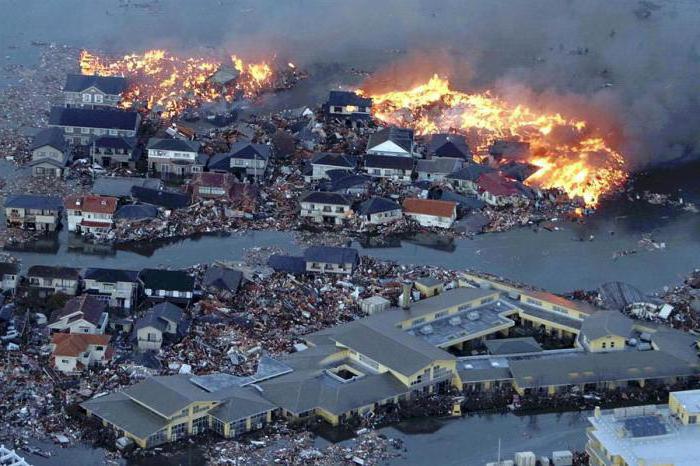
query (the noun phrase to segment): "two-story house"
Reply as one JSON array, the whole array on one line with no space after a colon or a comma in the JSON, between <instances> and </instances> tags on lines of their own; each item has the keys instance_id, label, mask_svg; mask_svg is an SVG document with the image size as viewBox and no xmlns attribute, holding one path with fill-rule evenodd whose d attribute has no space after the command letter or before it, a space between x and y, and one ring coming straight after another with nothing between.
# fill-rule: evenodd
<instances>
[{"instance_id":1,"label":"two-story house","mask_svg":"<svg viewBox=\"0 0 700 466\"><path fill-rule=\"evenodd\" d=\"M137 144L137 138L133 137L113 136L102 136L95 139L90 146L90 153L93 161L105 168L127 168L134 169L137 161L140 157L142 153Z\"/></svg>"},{"instance_id":2,"label":"two-story house","mask_svg":"<svg viewBox=\"0 0 700 466\"><path fill-rule=\"evenodd\" d=\"M148 157L148 166L151 171L161 174L171 174L177 176L188 176L203 171L204 163L202 159L199 155L201 144L195 141L176 139L151 138L146 146Z\"/></svg>"},{"instance_id":3,"label":"two-story house","mask_svg":"<svg viewBox=\"0 0 700 466\"><path fill-rule=\"evenodd\" d=\"M444 177L446 181L450 183L457 191L468 194L477 194L479 191L477 181L481 175L488 173L495 172L495 169L486 165L472 163L468 163L460 169Z\"/></svg>"},{"instance_id":4,"label":"two-story house","mask_svg":"<svg viewBox=\"0 0 700 466\"><path fill-rule=\"evenodd\" d=\"M20 264L13 262L0 262L0 291L4 293L10 292L14 294L19 282L19 278Z\"/></svg>"},{"instance_id":5,"label":"two-story house","mask_svg":"<svg viewBox=\"0 0 700 466\"><path fill-rule=\"evenodd\" d=\"M343 195L337 193L314 191L301 196L299 200L300 206L300 216L303 218L309 218L315 222L322 223L322 222L340 224L352 215L351 206L351 202Z\"/></svg>"},{"instance_id":6,"label":"two-story house","mask_svg":"<svg viewBox=\"0 0 700 466\"><path fill-rule=\"evenodd\" d=\"M339 170L354 171L357 165L357 158L350 155L334 153L319 153L314 155L311 161L312 172L311 173L310 180L315 180L330 179L327 172L334 170Z\"/></svg>"},{"instance_id":7,"label":"two-story house","mask_svg":"<svg viewBox=\"0 0 700 466\"><path fill-rule=\"evenodd\" d=\"M69 231L79 233L97 234L98 235L107 233L114 225L113 216L117 209L118 199L113 197L88 195L70 195L65 198L64 203L66 210Z\"/></svg>"},{"instance_id":8,"label":"two-story house","mask_svg":"<svg viewBox=\"0 0 700 466\"><path fill-rule=\"evenodd\" d=\"M115 108L120 104L122 94L127 88L127 82L126 78L117 76L107 76L72 74L68 74L66 80L63 90L65 107L90 108Z\"/></svg>"},{"instance_id":9,"label":"two-story house","mask_svg":"<svg viewBox=\"0 0 700 466\"><path fill-rule=\"evenodd\" d=\"M32 176L37 177L63 178L69 158L68 145L65 140L63 131L59 128L47 128L40 131L34 138L30 147L31 155L31 161L29 164L32 168Z\"/></svg>"},{"instance_id":10,"label":"two-story house","mask_svg":"<svg viewBox=\"0 0 700 466\"><path fill-rule=\"evenodd\" d=\"M365 170L370 177L377 178L384 178L399 182L411 182L414 166L414 160L410 157L401 157L385 155L375 155L369 154L365 156L364 162Z\"/></svg>"},{"instance_id":11,"label":"two-story house","mask_svg":"<svg viewBox=\"0 0 700 466\"><path fill-rule=\"evenodd\" d=\"M143 269L139 274L139 279L145 295L150 301L166 301L182 303L189 303L193 296L194 288L194 278L185 271L175 270L151 269Z\"/></svg>"},{"instance_id":12,"label":"two-story house","mask_svg":"<svg viewBox=\"0 0 700 466\"><path fill-rule=\"evenodd\" d=\"M85 293L92 295L108 304L112 308L130 310L136 307L139 283L138 278L138 272L129 270L97 268L89 268L84 272L83 285Z\"/></svg>"},{"instance_id":13,"label":"two-story house","mask_svg":"<svg viewBox=\"0 0 700 466\"><path fill-rule=\"evenodd\" d=\"M34 265L29 268L26 275L30 289L37 290L40 295L47 296L48 294L61 293L73 296L77 294L80 280L80 273L78 269L68 267L54 266Z\"/></svg>"},{"instance_id":14,"label":"two-story house","mask_svg":"<svg viewBox=\"0 0 700 466\"><path fill-rule=\"evenodd\" d=\"M53 364L56 369L66 374L72 374L81 371L90 366L107 364L111 359L113 352L109 345L112 336L97 334L87 334L57 333L52 336L51 346L52 350Z\"/></svg>"},{"instance_id":15,"label":"two-story house","mask_svg":"<svg viewBox=\"0 0 700 466\"><path fill-rule=\"evenodd\" d=\"M415 148L414 139L414 133L412 129L400 128L391 126L382 129L370 135L367 147L367 154L407 157L413 157Z\"/></svg>"},{"instance_id":16,"label":"two-story house","mask_svg":"<svg viewBox=\"0 0 700 466\"><path fill-rule=\"evenodd\" d=\"M228 171L237 175L241 179L248 178L259 178L264 176L270 159L272 156L272 151L271 146L264 144L256 144L245 141L238 141L233 144L229 153L219 154L212 156L208 163L208 169L211 171Z\"/></svg>"},{"instance_id":17,"label":"two-story house","mask_svg":"<svg viewBox=\"0 0 700 466\"><path fill-rule=\"evenodd\" d=\"M52 107L49 117L49 126L62 128L67 142L77 145L88 145L96 138L104 135L130 137L136 137L140 122L140 113L133 111L109 110L78 108Z\"/></svg>"},{"instance_id":18,"label":"two-story house","mask_svg":"<svg viewBox=\"0 0 700 466\"><path fill-rule=\"evenodd\" d=\"M342 118L352 120L369 120L371 116L372 99L360 96L354 92L348 91L330 91L328 100L325 105L326 114L330 117Z\"/></svg>"},{"instance_id":19,"label":"two-story house","mask_svg":"<svg viewBox=\"0 0 700 466\"><path fill-rule=\"evenodd\" d=\"M428 157L433 158L447 158L462 161L472 161L472 155L468 144L463 136L456 134L437 133L439 134L433 134L428 137L427 150Z\"/></svg>"},{"instance_id":20,"label":"two-story house","mask_svg":"<svg viewBox=\"0 0 700 466\"><path fill-rule=\"evenodd\" d=\"M480 175L476 182L480 198L489 205L496 206L526 204L529 202L532 192L523 184L504 176L497 172L490 172Z\"/></svg>"},{"instance_id":21,"label":"two-story house","mask_svg":"<svg viewBox=\"0 0 700 466\"><path fill-rule=\"evenodd\" d=\"M166 336L171 338L182 336L184 328L188 326L183 318L183 311L177 306L168 302L164 302L155 305L140 318L135 322L133 330L131 340L136 343L137 347L141 351L156 350L160 349Z\"/></svg>"},{"instance_id":22,"label":"two-story house","mask_svg":"<svg viewBox=\"0 0 700 466\"><path fill-rule=\"evenodd\" d=\"M5 210L6 224L7 228L18 228L29 230L47 232L52 232L56 230L60 224L63 205L61 198L54 196L32 195L13 195L7 197L4 204Z\"/></svg>"},{"instance_id":23,"label":"two-story house","mask_svg":"<svg viewBox=\"0 0 700 466\"><path fill-rule=\"evenodd\" d=\"M188 186L188 191L192 194L193 198L204 199L213 199L228 198L230 193L231 188L236 180L233 174L226 172L205 172L196 174Z\"/></svg>"},{"instance_id":24,"label":"two-story house","mask_svg":"<svg viewBox=\"0 0 700 466\"><path fill-rule=\"evenodd\" d=\"M51 332L98 334L104 334L109 319L106 304L90 295L82 295L69 299L63 307L63 308L54 312L48 327Z\"/></svg>"},{"instance_id":25,"label":"two-story house","mask_svg":"<svg viewBox=\"0 0 700 466\"><path fill-rule=\"evenodd\" d=\"M418 160L416 166L417 180L436 182L443 181L445 177L459 170L462 166L462 162L456 159L450 158L434 158L426 160Z\"/></svg>"},{"instance_id":26,"label":"two-story house","mask_svg":"<svg viewBox=\"0 0 700 466\"><path fill-rule=\"evenodd\" d=\"M341 274L348 275L352 274L359 263L359 255L357 250L353 248L320 246L313 246L308 248L304 252L304 259L306 266L306 271L312 273L322 273Z\"/></svg>"}]
</instances>

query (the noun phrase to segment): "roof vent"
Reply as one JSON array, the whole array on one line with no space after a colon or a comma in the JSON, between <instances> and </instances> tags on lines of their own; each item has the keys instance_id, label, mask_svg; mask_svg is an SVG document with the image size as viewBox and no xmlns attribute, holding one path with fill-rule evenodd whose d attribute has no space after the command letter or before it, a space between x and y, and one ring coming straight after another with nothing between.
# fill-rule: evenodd
<instances>
[{"instance_id":1,"label":"roof vent","mask_svg":"<svg viewBox=\"0 0 700 466\"><path fill-rule=\"evenodd\" d=\"M480 313L477 311L472 311L467 314L467 319L470 321L474 321L479 320L480 316Z\"/></svg>"},{"instance_id":2,"label":"roof vent","mask_svg":"<svg viewBox=\"0 0 700 466\"><path fill-rule=\"evenodd\" d=\"M449 324L452 326L459 326L461 323L461 318L458 316L456 316L449 319Z\"/></svg>"},{"instance_id":3,"label":"roof vent","mask_svg":"<svg viewBox=\"0 0 700 466\"><path fill-rule=\"evenodd\" d=\"M425 325L420 329L420 333L424 335L429 335L433 333L433 327L430 325Z\"/></svg>"}]
</instances>

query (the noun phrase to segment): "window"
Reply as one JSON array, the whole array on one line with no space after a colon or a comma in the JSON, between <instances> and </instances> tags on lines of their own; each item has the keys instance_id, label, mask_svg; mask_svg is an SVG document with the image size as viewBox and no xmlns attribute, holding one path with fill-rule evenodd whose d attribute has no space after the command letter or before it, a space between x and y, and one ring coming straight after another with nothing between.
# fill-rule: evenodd
<instances>
[{"instance_id":1,"label":"window","mask_svg":"<svg viewBox=\"0 0 700 466\"><path fill-rule=\"evenodd\" d=\"M152 342L157 342L158 340L158 336L156 333L152 333L150 331L147 335L147 341Z\"/></svg>"},{"instance_id":2,"label":"window","mask_svg":"<svg viewBox=\"0 0 700 466\"><path fill-rule=\"evenodd\" d=\"M73 132L73 128L71 127L67 127L65 128L64 128L66 133L71 133Z\"/></svg>"},{"instance_id":3,"label":"window","mask_svg":"<svg viewBox=\"0 0 700 466\"><path fill-rule=\"evenodd\" d=\"M251 418L251 428L254 429L262 428L266 423L267 421L267 414L265 413L261 413L256 415Z\"/></svg>"},{"instance_id":4,"label":"window","mask_svg":"<svg viewBox=\"0 0 700 466\"><path fill-rule=\"evenodd\" d=\"M85 94L82 94L82 102L86 103L90 103L91 101L91 94L87 93L83 93Z\"/></svg>"},{"instance_id":5,"label":"window","mask_svg":"<svg viewBox=\"0 0 700 466\"><path fill-rule=\"evenodd\" d=\"M104 347L102 346L96 346L95 349L97 351L103 351L104 349Z\"/></svg>"},{"instance_id":6,"label":"window","mask_svg":"<svg viewBox=\"0 0 700 466\"><path fill-rule=\"evenodd\" d=\"M97 103L103 103L103 96L99 94L95 94L94 97L94 102Z\"/></svg>"},{"instance_id":7,"label":"window","mask_svg":"<svg viewBox=\"0 0 700 466\"><path fill-rule=\"evenodd\" d=\"M184 423L178 424L172 427L171 428L171 441L172 441L185 437L187 434L187 424L186 422Z\"/></svg>"},{"instance_id":8,"label":"window","mask_svg":"<svg viewBox=\"0 0 700 466\"><path fill-rule=\"evenodd\" d=\"M613 340L610 344L610 348L614 348L615 347L615 343Z\"/></svg>"},{"instance_id":9,"label":"window","mask_svg":"<svg viewBox=\"0 0 700 466\"><path fill-rule=\"evenodd\" d=\"M84 127L82 128L81 129L81 134L89 134L90 132L90 128L86 128Z\"/></svg>"},{"instance_id":10,"label":"window","mask_svg":"<svg viewBox=\"0 0 700 466\"><path fill-rule=\"evenodd\" d=\"M601 346L604 350L606 347L606 342L603 342L601 345Z\"/></svg>"},{"instance_id":11,"label":"window","mask_svg":"<svg viewBox=\"0 0 700 466\"><path fill-rule=\"evenodd\" d=\"M113 129L109 129L109 135L116 136L117 134L117 130Z\"/></svg>"},{"instance_id":12,"label":"window","mask_svg":"<svg viewBox=\"0 0 700 466\"><path fill-rule=\"evenodd\" d=\"M167 441L167 429L162 429L148 437L147 444L149 447L159 445Z\"/></svg>"},{"instance_id":13,"label":"window","mask_svg":"<svg viewBox=\"0 0 700 466\"><path fill-rule=\"evenodd\" d=\"M542 302L538 300L531 298L527 297L529 298L526 298L526 302L537 306L542 306Z\"/></svg>"},{"instance_id":14,"label":"window","mask_svg":"<svg viewBox=\"0 0 700 466\"><path fill-rule=\"evenodd\" d=\"M334 112L337 113L342 113L343 111L343 107L341 106L334 106L333 109Z\"/></svg>"},{"instance_id":15,"label":"window","mask_svg":"<svg viewBox=\"0 0 700 466\"><path fill-rule=\"evenodd\" d=\"M492 295L491 297L483 298L480 302L481 305L486 304L490 302L494 301L495 298Z\"/></svg>"},{"instance_id":16,"label":"window","mask_svg":"<svg viewBox=\"0 0 700 466\"><path fill-rule=\"evenodd\" d=\"M442 311L435 314L435 319L438 319L447 315L448 315L448 311Z\"/></svg>"},{"instance_id":17,"label":"window","mask_svg":"<svg viewBox=\"0 0 700 466\"><path fill-rule=\"evenodd\" d=\"M192 421L192 434L194 435L205 432L209 427L209 417L205 415Z\"/></svg>"},{"instance_id":18,"label":"window","mask_svg":"<svg viewBox=\"0 0 700 466\"><path fill-rule=\"evenodd\" d=\"M691 424L696 424L697 422L697 416L695 415L690 415L688 418L688 423Z\"/></svg>"},{"instance_id":19,"label":"window","mask_svg":"<svg viewBox=\"0 0 700 466\"><path fill-rule=\"evenodd\" d=\"M246 419L242 419L235 422L231 423L231 428L233 436L234 435L239 435L248 431L247 425L247 421Z\"/></svg>"},{"instance_id":20,"label":"window","mask_svg":"<svg viewBox=\"0 0 700 466\"><path fill-rule=\"evenodd\" d=\"M217 433L221 435L225 435L225 424L220 420L216 418L212 418L211 428Z\"/></svg>"}]
</instances>

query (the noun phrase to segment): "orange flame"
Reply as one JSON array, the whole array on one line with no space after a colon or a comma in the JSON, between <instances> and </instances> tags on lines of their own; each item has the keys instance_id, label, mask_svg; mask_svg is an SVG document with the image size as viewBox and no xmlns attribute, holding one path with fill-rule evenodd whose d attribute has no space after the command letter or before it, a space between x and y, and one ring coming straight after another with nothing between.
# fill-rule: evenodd
<instances>
[{"instance_id":1,"label":"orange flame","mask_svg":"<svg viewBox=\"0 0 700 466\"><path fill-rule=\"evenodd\" d=\"M486 157L489 147L495 140L502 139L529 142L531 150L529 158L524 161L541 168L525 182L531 186L562 189L572 198L581 197L587 206L595 206L603 195L619 187L627 178L622 155L610 147L603 138L594 135L585 121L568 118L558 113L541 113L522 105L512 105L486 92L479 94L472 94L451 90L448 81L435 75L429 81L408 90L379 93L371 95L361 90L357 92L373 98L373 117L389 124L411 127L419 134L456 131L465 135L475 150L477 157ZM566 142L558 141L563 133L567 135Z\"/></svg>"},{"instance_id":2,"label":"orange flame","mask_svg":"<svg viewBox=\"0 0 700 466\"><path fill-rule=\"evenodd\" d=\"M149 50L141 54L130 54L118 59L106 59L82 50L80 57L81 73L86 75L123 76L129 78L129 88L123 96L121 104L126 109L138 101L145 102L148 108L162 107L164 117L173 117L187 108L222 99L231 101L237 90L247 97L254 97L271 85L273 72L267 62L246 64L240 59L232 57L234 66L240 73L233 87L224 87L214 84L210 79L223 64L200 57L190 57L184 58L172 55L163 50Z\"/></svg>"}]
</instances>

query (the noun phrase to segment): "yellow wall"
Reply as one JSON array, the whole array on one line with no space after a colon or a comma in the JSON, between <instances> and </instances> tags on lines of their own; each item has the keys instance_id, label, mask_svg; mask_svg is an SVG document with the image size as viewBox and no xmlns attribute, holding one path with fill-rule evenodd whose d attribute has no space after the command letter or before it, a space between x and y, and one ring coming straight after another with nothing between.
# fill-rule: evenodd
<instances>
[{"instance_id":1,"label":"yellow wall","mask_svg":"<svg viewBox=\"0 0 700 466\"><path fill-rule=\"evenodd\" d=\"M430 297L434 296L443 290L443 285L439 284L432 286L426 286L417 282L414 285L417 290L425 297Z\"/></svg>"},{"instance_id":2,"label":"yellow wall","mask_svg":"<svg viewBox=\"0 0 700 466\"><path fill-rule=\"evenodd\" d=\"M589 350L593 352L617 350L624 350L625 344L626 339L621 336L617 336L611 335L588 341Z\"/></svg>"}]
</instances>

